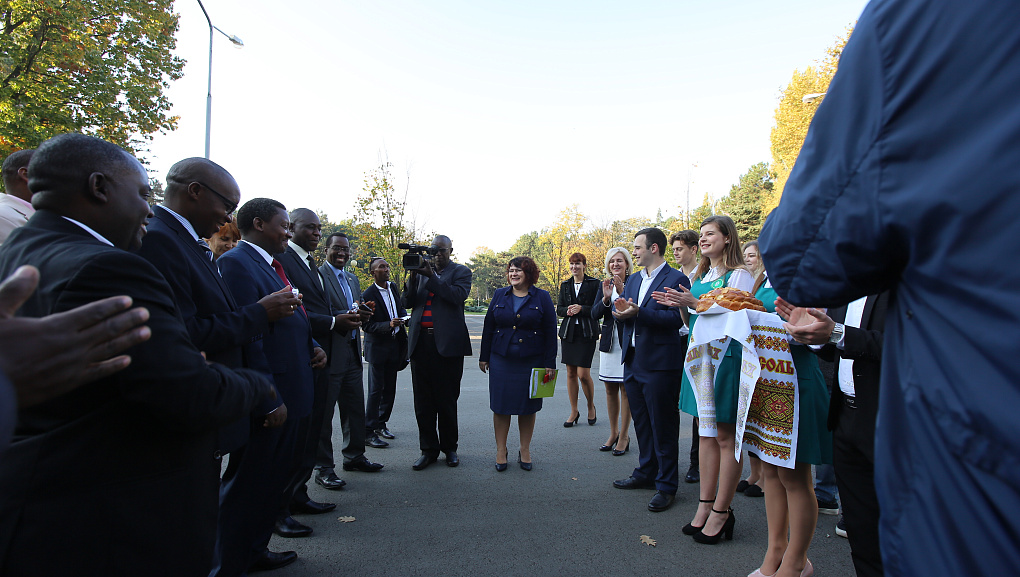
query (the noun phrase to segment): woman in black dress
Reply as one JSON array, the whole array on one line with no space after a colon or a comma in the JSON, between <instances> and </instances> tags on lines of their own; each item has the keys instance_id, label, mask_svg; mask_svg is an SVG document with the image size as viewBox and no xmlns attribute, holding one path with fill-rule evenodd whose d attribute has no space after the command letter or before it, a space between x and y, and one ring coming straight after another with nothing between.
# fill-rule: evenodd
<instances>
[{"instance_id":1,"label":"woman in black dress","mask_svg":"<svg viewBox=\"0 0 1020 577\"><path fill-rule=\"evenodd\" d=\"M561 284L556 315L564 318L559 330L559 336L562 342L562 361L567 369L567 390L571 408L570 418L564 423L564 427L572 427L579 420L578 397L579 380L587 402L587 419L589 425L594 425L597 419L594 401L594 385L590 372L597 339L600 330L598 321L591 316L591 309L601 292L601 283L596 279L585 274L586 259L583 254L576 252L569 257L570 269L572 277Z\"/></svg>"},{"instance_id":2,"label":"woman in black dress","mask_svg":"<svg viewBox=\"0 0 1020 577\"><path fill-rule=\"evenodd\" d=\"M530 399L530 381L532 368L554 369L556 362L556 318L551 298L548 292L534 286L539 277L539 271L531 257L516 257L509 262L507 272L509 286L496 291L490 303L484 322L479 363L480 370L489 374L490 407L492 411L497 450L495 469L501 472L507 469L507 441L512 415L518 415L520 446L518 461L522 469L530 471L532 467L530 445L536 421L536 413L542 408L542 398Z\"/></svg>"}]
</instances>

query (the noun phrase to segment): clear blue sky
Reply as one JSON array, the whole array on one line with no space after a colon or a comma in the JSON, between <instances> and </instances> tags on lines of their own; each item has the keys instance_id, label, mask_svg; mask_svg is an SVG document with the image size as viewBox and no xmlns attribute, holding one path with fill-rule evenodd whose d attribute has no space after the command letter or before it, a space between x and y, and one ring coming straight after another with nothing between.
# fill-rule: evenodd
<instances>
[{"instance_id":1,"label":"clear blue sky","mask_svg":"<svg viewBox=\"0 0 1020 577\"><path fill-rule=\"evenodd\" d=\"M260 196L274 197L289 206L324 210L334 221L350 215L365 173L386 153L419 227L452 236L459 261L465 261L477 246L506 249L519 235L552 223L561 209L576 202L595 222L680 213L691 172L691 204L698 206L706 193L721 197L753 163L770 160L769 135L780 91L796 70L814 64L864 9L864 0L688 1L654 2L320 1L209 0L204 3L216 26L246 42L240 51L217 33L214 47L212 158L232 172L242 188L242 200ZM174 7L181 15L177 54L186 59L185 77L174 83L168 93L181 120L175 133L156 137L150 157L153 175L160 178L175 160L203 154L209 29L195 0L177 0Z\"/></svg>"}]
</instances>

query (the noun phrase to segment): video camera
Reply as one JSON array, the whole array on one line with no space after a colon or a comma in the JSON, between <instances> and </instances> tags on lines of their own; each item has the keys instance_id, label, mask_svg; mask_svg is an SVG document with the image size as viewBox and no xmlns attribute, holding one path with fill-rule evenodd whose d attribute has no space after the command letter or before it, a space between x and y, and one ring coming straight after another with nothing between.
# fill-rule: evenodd
<instances>
[{"instance_id":1,"label":"video camera","mask_svg":"<svg viewBox=\"0 0 1020 577\"><path fill-rule=\"evenodd\" d=\"M402 267L406 270L413 270L422 268L426 262L430 264L437 251L429 246L419 245L411 243L399 243L398 248L408 251L402 257Z\"/></svg>"}]
</instances>

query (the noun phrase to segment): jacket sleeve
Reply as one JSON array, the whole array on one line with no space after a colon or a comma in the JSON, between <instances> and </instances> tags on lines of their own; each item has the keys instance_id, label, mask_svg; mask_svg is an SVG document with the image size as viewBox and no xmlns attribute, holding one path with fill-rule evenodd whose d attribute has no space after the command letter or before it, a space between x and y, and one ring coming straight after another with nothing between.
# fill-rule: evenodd
<instances>
[{"instance_id":1,"label":"jacket sleeve","mask_svg":"<svg viewBox=\"0 0 1020 577\"><path fill-rule=\"evenodd\" d=\"M249 415L253 408L271 393L272 385L268 378L252 371L234 371L217 364L208 364L192 343L187 330L176 309L173 293L160 274L147 260L129 253L104 253L85 263L67 283L55 305L57 310L69 310L104 297L125 294L133 298L133 306L146 308L151 316L147 323L152 335L149 340L124 352L132 357L132 363L114 378L124 397L141 406L171 430L199 431L222 426Z\"/></svg>"},{"instance_id":2,"label":"jacket sleeve","mask_svg":"<svg viewBox=\"0 0 1020 577\"><path fill-rule=\"evenodd\" d=\"M560 286L559 293L559 297L557 302L556 311L557 316L566 318L567 312L568 305L566 304L569 299L568 289L569 291L569 281L564 281Z\"/></svg>"},{"instance_id":3,"label":"jacket sleeve","mask_svg":"<svg viewBox=\"0 0 1020 577\"><path fill-rule=\"evenodd\" d=\"M249 270L241 264L238 259L221 257L217 262L224 280L238 305L255 302L262 297ZM263 340L259 334L247 348L248 358L248 364L251 368L259 371L271 379L272 375L269 363L263 351ZM283 404L282 398L278 394L275 399L266 399L259 406L257 411L261 414L267 414ZM269 323L267 331L272 331L275 323Z\"/></svg>"},{"instance_id":4,"label":"jacket sleeve","mask_svg":"<svg viewBox=\"0 0 1020 577\"><path fill-rule=\"evenodd\" d=\"M881 149L877 144L883 127L884 84L887 76L878 41L873 3L862 15L842 53L838 69L814 117L799 156L782 193L781 203L766 221L760 237L763 260L768 263L770 281L780 296L798 306L833 307L885 289L895 282L915 240L898 230L894 220L901 217L879 193L881 182Z\"/></svg>"},{"instance_id":5,"label":"jacket sleeve","mask_svg":"<svg viewBox=\"0 0 1020 577\"><path fill-rule=\"evenodd\" d=\"M494 294L490 302L484 319L480 350L479 355L479 362L489 362L491 357L492 343L494 336L495 327L494 310L493 306L502 296L503 289L498 289Z\"/></svg>"},{"instance_id":6,"label":"jacket sleeve","mask_svg":"<svg viewBox=\"0 0 1020 577\"><path fill-rule=\"evenodd\" d=\"M456 263L449 265L455 267L448 279L442 280L437 277L430 277L426 284L427 288L437 297L454 305L462 307L470 291L472 278L472 272L465 266Z\"/></svg>"},{"instance_id":7,"label":"jacket sleeve","mask_svg":"<svg viewBox=\"0 0 1020 577\"><path fill-rule=\"evenodd\" d=\"M542 328L544 340L544 353L545 363L544 368L556 368L557 364L556 360L557 354L557 317L554 311L554 307L549 292L541 289L539 292L542 309Z\"/></svg>"},{"instance_id":8,"label":"jacket sleeve","mask_svg":"<svg viewBox=\"0 0 1020 577\"><path fill-rule=\"evenodd\" d=\"M363 302L374 301L376 304L376 311L362 329L367 334L378 334L382 335L390 333L391 328L388 320L376 320L376 316L382 316L382 312L386 307L379 292L374 283L362 293L362 298Z\"/></svg>"},{"instance_id":9,"label":"jacket sleeve","mask_svg":"<svg viewBox=\"0 0 1020 577\"><path fill-rule=\"evenodd\" d=\"M268 327L268 314L265 308L256 302L241 307L236 311L229 311L203 316L198 316L198 305L195 300L195 283L206 282L200 278L196 278L196 272L189 264L188 256L180 252L179 245L166 233L161 232L147 235L138 254L152 264L162 275L172 290L180 312L192 341L199 350L209 353L242 346Z\"/></svg>"},{"instance_id":10,"label":"jacket sleeve","mask_svg":"<svg viewBox=\"0 0 1020 577\"><path fill-rule=\"evenodd\" d=\"M856 360L863 360L877 363L881 362L883 342L883 331L867 330L851 327L845 327L844 340L844 346L841 352L841 357Z\"/></svg>"}]
</instances>

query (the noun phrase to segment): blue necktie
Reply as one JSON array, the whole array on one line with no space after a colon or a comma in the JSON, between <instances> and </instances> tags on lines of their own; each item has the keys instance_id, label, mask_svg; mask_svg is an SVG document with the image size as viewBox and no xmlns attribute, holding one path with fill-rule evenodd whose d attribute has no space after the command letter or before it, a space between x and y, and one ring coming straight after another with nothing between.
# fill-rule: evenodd
<instances>
[{"instance_id":1,"label":"blue necktie","mask_svg":"<svg viewBox=\"0 0 1020 577\"><path fill-rule=\"evenodd\" d=\"M353 307L353 300L351 290L347 282L344 274L341 269L337 274L338 281L344 293L344 295L347 301L348 310ZM356 331L351 331L351 337L352 339L356 338Z\"/></svg>"}]
</instances>

